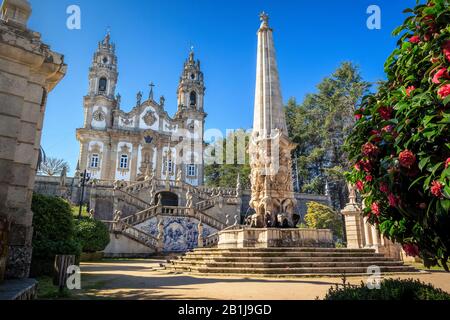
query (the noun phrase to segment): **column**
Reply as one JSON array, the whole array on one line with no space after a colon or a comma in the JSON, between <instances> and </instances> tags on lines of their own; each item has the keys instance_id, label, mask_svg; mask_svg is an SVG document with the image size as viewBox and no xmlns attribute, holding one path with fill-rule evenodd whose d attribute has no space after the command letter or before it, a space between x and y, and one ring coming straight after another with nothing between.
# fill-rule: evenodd
<instances>
[{"instance_id":1,"label":"column","mask_svg":"<svg viewBox=\"0 0 450 320\"><path fill-rule=\"evenodd\" d=\"M372 242L371 232L370 229L370 225L368 222L368 218L366 217L364 217L364 233L365 243L365 247L371 247L373 243Z\"/></svg>"},{"instance_id":2,"label":"column","mask_svg":"<svg viewBox=\"0 0 450 320\"><path fill-rule=\"evenodd\" d=\"M379 251L380 244L379 239L379 232L377 226L373 225L371 225L371 231L373 246L378 254Z\"/></svg>"},{"instance_id":3,"label":"column","mask_svg":"<svg viewBox=\"0 0 450 320\"><path fill-rule=\"evenodd\" d=\"M131 164L130 181L132 182L137 180L137 173L138 155L139 143L133 143L133 149L131 155Z\"/></svg>"}]
</instances>

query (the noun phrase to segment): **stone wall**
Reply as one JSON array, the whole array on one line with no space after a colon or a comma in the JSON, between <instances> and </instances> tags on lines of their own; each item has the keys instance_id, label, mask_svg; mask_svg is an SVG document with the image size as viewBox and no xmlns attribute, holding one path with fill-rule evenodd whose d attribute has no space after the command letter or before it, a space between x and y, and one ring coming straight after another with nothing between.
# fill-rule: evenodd
<instances>
[{"instance_id":1,"label":"stone wall","mask_svg":"<svg viewBox=\"0 0 450 320\"><path fill-rule=\"evenodd\" d=\"M50 196L57 196L65 198L73 204L78 204L80 199L81 189L79 186L79 180L75 178L70 177L66 177L64 187L61 186L61 178L54 176L45 176L37 175L36 178L34 188L34 192L40 194ZM88 185L85 189L84 203L87 203L89 199L91 189Z\"/></svg>"},{"instance_id":2,"label":"stone wall","mask_svg":"<svg viewBox=\"0 0 450 320\"><path fill-rule=\"evenodd\" d=\"M31 12L31 7L27 0L3 1L0 22L0 179L0 217L5 218L12 223L8 241L8 259L6 269L6 276L10 278L28 278L32 252L31 242L33 233L32 226L32 220L31 203L38 157L40 149L40 142L47 95L63 77L66 71L66 66L63 61L63 56L52 51L41 40L39 33L29 30L26 25Z\"/></svg>"}]
</instances>

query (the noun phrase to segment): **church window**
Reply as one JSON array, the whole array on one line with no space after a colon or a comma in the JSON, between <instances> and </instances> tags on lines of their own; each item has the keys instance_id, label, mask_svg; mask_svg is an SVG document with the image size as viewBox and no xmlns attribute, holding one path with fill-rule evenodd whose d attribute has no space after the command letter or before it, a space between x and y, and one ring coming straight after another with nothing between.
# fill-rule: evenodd
<instances>
[{"instance_id":1,"label":"church window","mask_svg":"<svg viewBox=\"0 0 450 320\"><path fill-rule=\"evenodd\" d=\"M194 80L195 80L195 75L193 72L191 75L191 79Z\"/></svg>"},{"instance_id":2,"label":"church window","mask_svg":"<svg viewBox=\"0 0 450 320\"><path fill-rule=\"evenodd\" d=\"M99 166L99 155L97 154L92 154L91 156L90 167L93 168L98 168Z\"/></svg>"},{"instance_id":3,"label":"church window","mask_svg":"<svg viewBox=\"0 0 450 320\"><path fill-rule=\"evenodd\" d=\"M196 92L192 91L190 94L190 104L191 106L195 106L197 103L197 96Z\"/></svg>"},{"instance_id":4,"label":"church window","mask_svg":"<svg viewBox=\"0 0 450 320\"><path fill-rule=\"evenodd\" d=\"M107 79L103 77L101 79L100 77L99 84L99 93L103 93L106 92L107 86Z\"/></svg>"},{"instance_id":5,"label":"church window","mask_svg":"<svg viewBox=\"0 0 450 320\"><path fill-rule=\"evenodd\" d=\"M194 164L190 164L188 165L187 166L187 176L192 177L193 177L197 176L196 169L196 165Z\"/></svg>"},{"instance_id":6,"label":"church window","mask_svg":"<svg viewBox=\"0 0 450 320\"><path fill-rule=\"evenodd\" d=\"M167 173L167 168L168 170L169 175L173 175L173 169L174 169L173 165L173 161L171 160L166 160L164 163L164 168L163 172Z\"/></svg>"},{"instance_id":7,"label":"church window","mask_svg":"<svg viewBox=\"0 0 450 320\"><path fill-rule=\"evenodd\" d=\"M128 155L121 155L120 159L120 163L119 165L120 169L127 169L128 167Z\"/></svg>"}]
</instances>

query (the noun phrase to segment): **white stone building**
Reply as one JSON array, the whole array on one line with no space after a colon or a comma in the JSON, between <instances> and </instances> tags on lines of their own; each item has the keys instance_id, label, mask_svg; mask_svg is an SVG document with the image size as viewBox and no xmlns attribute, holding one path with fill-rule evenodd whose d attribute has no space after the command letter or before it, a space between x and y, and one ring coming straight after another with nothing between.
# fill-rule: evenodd
<instances>
[{"instance_id":1,"label":"white stone building","mask_svg":"<svg viewBox=\"0 0 450 320\"><path fill-rule=\"evenodd\" d=\"M129 113L121 110L121 97L116 92L116 86L119 78L117 57L115 53L115 46L111 41L109 34L99 43L89 71L89 92L84 98L84 127L77 130L77 138L80 143L79 170L86 170L92 179L103 180L132 182L144 180L146 176L153 176L158 179L175 181L177 177L193 186L203 185L203 137L206 114L204 110L204 99L205 89L203 75L200 68L200 61L195 61L193 50L184 64L177 92L178 109L174 116L170 117L165 110L165 98L162 96L155 102L152 82L148 98L144 101L142 91L137 94L136 104Z\"/></svg>"}]
</instances>

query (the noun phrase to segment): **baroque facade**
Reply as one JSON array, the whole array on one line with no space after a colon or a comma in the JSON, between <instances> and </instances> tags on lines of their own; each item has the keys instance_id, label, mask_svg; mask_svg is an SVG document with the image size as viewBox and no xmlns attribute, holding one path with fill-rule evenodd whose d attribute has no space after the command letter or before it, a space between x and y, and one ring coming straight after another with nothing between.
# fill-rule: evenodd
<instances>
[{"instance_id":1,"label":"baroque facade","mask_svg":"<svg viewBox=\"0 0 450 320\"><path fill-rule=\"evenodd\" d=\"M203 137L206 114L204 110L204 98L205 92L204 77L200 67L200 61L194 59L194 54L192 50L184 64L177 92L178 109L175 115L171 118L165 110L165 99L163 95L156 101L154 97L154 84L150 84L148 98L144 101L142 92L137 93L136 104L129 113L121 110L121 96L115 92L118 79L118 61L115 51L115 46L108 33L98 45L89 72L89 92L84 98L84 127L77 130L77 138L80 144L79 169L87 171L90 177L97 180L133 182L142 181L151 176L157 179L174 181L178 178L191 185L198 186L203 184Z\"/></svg>"}]
</instances>

